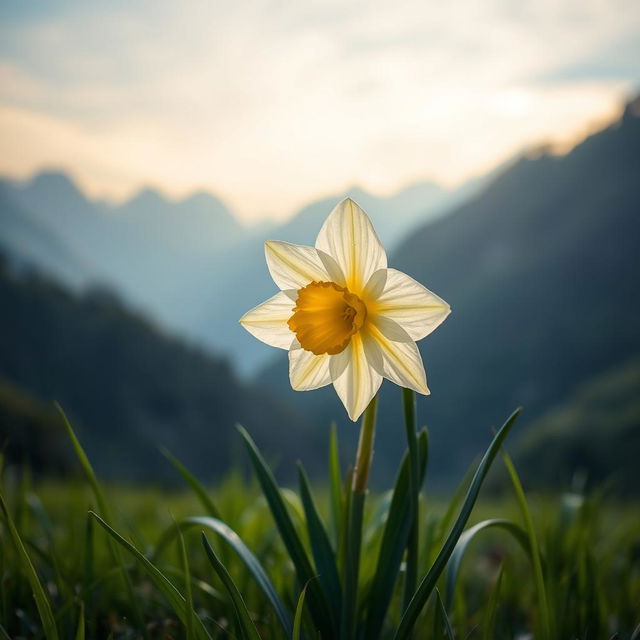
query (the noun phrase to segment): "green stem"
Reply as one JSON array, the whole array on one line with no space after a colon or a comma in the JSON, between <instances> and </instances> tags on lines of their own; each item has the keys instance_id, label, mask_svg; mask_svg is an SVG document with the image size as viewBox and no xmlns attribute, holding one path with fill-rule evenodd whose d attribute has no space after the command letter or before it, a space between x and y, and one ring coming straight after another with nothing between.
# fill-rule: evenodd
<instances>
[{"instance_id":1,"label":"green stem","mask_svg":"<svg viewBox=\"0 0 640 640\"><path fill-rule=\"evenodd\" d=\"M375 435L375 431L377 404L377 394L371 401L364 413L359 438L358 448L355 463L353 476L352 489L353 493L366 493L370 468L373 455L373 444Z\"/></svg>"},{"instance_id":2,"label":"green stem","mask_svg":"<svg viewBox=\"0 0 640 640\"><path fill-rule=\"evenodd\" d=\"M368 484L368 479L373 453L373 445L375 434L377 399L377 394L370 403L364 413L361 425L358 448L354 467L347 523L347 551L344 566L344 584L341 635L342 640L352 640L356 637L357 615L357 596L364 507Z\"/></svg>"},{"instance_id":3,"label":"green stem","mask_svg":"<svg viewBox=\"0 0 640 640\"><path fill-rule=\"evenodd\" d=\"M419 531L419 471L416 426L416 406L415 393L411 390L403 388L402 393L404 413L404 418L409 454L410 480L410 512L411 526L407 548L405 583L404 587L403 610L407 607L416 589L419 547L418 549Z\"/></svg>"}]
</instances>

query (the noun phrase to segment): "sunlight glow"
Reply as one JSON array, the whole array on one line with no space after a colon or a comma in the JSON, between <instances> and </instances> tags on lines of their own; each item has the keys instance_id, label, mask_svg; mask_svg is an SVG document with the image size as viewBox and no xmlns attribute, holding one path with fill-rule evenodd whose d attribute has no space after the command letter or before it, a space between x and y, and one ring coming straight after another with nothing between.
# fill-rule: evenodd
<instances>
[{"instance_id":1,"label":"sunlight glow","mask_svg":"<svg viewBox=\"0 0 640 640\"><path fill-rule=\"evenodd\" d=\"M68 0L41 14L15 15L6 7L0 29L0 172L23 177L44 166L68 169L92 195L121 199L147 184L178 196L203 187L225 199L245 220L287 216L308 200L358 184L377 193L387 193L412 181L430 179L451 186L483 173L526 147L548 141L565 145L614 114L640 80L629 60L640 48L634 35L640 26L640 5L630 0L614 0L615 8L595 0L576 6L568 2L542 3L544 7L508 11L498 2L431 5L415 2L399 13L394 3L378 2L351 9L338 2L276 5L257 0L226 6L190 0L188 10L167 1L86 5Z\"/></svg>"}]
</instances>

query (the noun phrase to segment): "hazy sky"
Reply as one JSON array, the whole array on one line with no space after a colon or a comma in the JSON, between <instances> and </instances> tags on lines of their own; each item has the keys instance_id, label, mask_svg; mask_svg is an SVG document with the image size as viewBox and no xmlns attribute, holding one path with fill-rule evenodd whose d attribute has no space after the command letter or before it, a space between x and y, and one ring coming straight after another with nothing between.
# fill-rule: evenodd
<instances>
[{"instance_id":1,"label":"hazy sky","mask_svg":"<svg viewBox=\"0 0 640 640\"><path fill-rule=\"evenodd\" d=\"M623 98L640 89L640 6L639 0L470 0L401 2L291 1L168 1L8 0L0 3L0 172L22 177L45 165L67 168L90 193L120 199L148 183L176 196L201 187L215 192L247 219L286 215L307 201L357 183L374 192L387 193L414 180L431 179L451 185L482 172L524 147L547 139L567 143L613 114Z\"/></svg>"}]
</instances>

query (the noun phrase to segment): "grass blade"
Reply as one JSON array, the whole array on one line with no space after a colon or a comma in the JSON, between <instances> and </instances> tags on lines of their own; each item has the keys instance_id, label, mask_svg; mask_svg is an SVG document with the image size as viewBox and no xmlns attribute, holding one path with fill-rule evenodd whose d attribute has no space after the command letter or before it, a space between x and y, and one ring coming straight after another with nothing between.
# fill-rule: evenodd
<instances>
[{"instance_id":1,"label":"grass blade","mask_svg":"<svg viewBox=\"0 0 640 640\"><path fill-rule=\"evenodd\" d=\"M507 531L523 549L528 556L531 557L528 534L518 525L508 520L502 519L492 519L483 521L466 530L460 537L452 554L447 568L446 593L445 601L447 610L452 605L458 577L462 560L470 544L480 532L493 528L500 528Z\"/></svg>"},{"instance_id":2,"label":"grass blade","mask_svg":"<svg viewBox=\"0 0 640 640\"><path fill-rule=\"evenodd\" d=\"M184 539L182 532L178 529L178 536L181 563L183 572L184 573L186 610L186 640L194 640L194 612L190 569Z\"/></svg>"},{"instance_id":3,"label":"grass blade","mask_svg":"<svg viewBox=\"0 0 640 640\"><path fill-rule=\"evenodd\" d=\"M230 597L234 607L243 640L260 640L260 637L242 597L236 586L225 567L218 559L203 532L202 535L202 541L207 555L216 573L222 582Z\"/></svg>"},{"instance_id":4,"label":"grass blade","mask_svg":"<svg viewBox=\"0 0 640 640\"><path fill-rule=\"evenodd\" d=\"M522 485L514 466L507 452L503 450L503 459L516 494L518 503L525 525L525 529L529 540L536 590L538 599L541 628L540 638L549 640L553 637L552 628L551 614L547 599L539 547L532 519Z\"/></svg>"},{"instance_id":5,"label":"grass blade","mask_svg":"<svg viewBox=\"0 0 640 640\"><path fill-rule=\"evenodd\" d=\"M55 402L55 407L62 420L68 436L85 475L92 489L101 516L109 520L113 521L108 505L98 481L95 472L66 415L59 404ZM144 618L139 608L128 572L126 570L119 548L109 542L109 549L115 563L121 570L122 577L127 595L127 599L132 608L133 616L144 637L148 637Z\"/></svg>"},{"instance_id":6,"label":"grass blade","mask_svg":"<svg viewBox=\"0 0 640 640\"><path fill-rule=\"evenodd\" d=\"M58 640L58 634L55 621L49 600L41 583L34 566L28 554L5 502L4 498L0 493L0 507L6 522L10 537L16 549L21 567L26 576L31 588L42 625L44 634L47 640Z\"/></svg>"},{"instance_id":7,"label":"grass blade","mask_svg":"<svg viewBox=\"0 0 640 640\"><path fill-rule=\"evenodd\" d=\"M173 524L161 536L155 551L153 558L157 557L170 540L183 530L197 526L211 530L222 537L237 553L271 604L282 626L284 633L288 638L291 634L292 626L289 613L277 593L271 581L260 563L256 557L245 544L235 531L223 522L214 518L206 517L188 517Z\"/></svg>"},{"instance_id":8,"label":"grass blade","mask_svg":"<svg viewBox=\"0 0 640 640\"><path fill-rule=\"evenodd\" d=\"M63 422L68 436L71 441L73 448L96 499L99 511L105 517L111 518L108 506L92 466L87 456L63 410L59 404L55 403L55 406Z\"/></svg>"},{"instance_id":9,"label":"grass blade","mask_svg":"<svg viewBox=\"0 0 640 640\"><path fill-rule=\"evenodd\" d=\"M358 585L363 516L366 494L362 492L352 492L349 502L349 511L347 525L347 549L345 561L344 585L340 636L341 640L354 640L357 625Z\"/></svg>"},{"instance_id":10,"label":"grass blade","mask_svg":"<svg viewBox=\"0 0 640 640\"><path fill-rule=\"evenodd\" d=\"M342 591L334 552L323 524L316 507L305 471L299 462L298 467L300 490L306 520L307 528L312 549L318 580L331 607L335 626L340 619Z\"/></svg>"},{"instance_id":11,"label":"grass blade","mask_svg":"<svg viewBox=\"0 0 640 640\"><path fill-rule=\"evenodd\" d=\"M436 614L439 618L440 622L444 625L446 635L448 640L455 640L455 636L449 619L445 608L441 598L439 590L436 587Z\"/></svg>"},{"instance_id":12,"label":"grass blade","mask_svg":"<svg viewBox=\"0 0 640 640\"><path fill-rule=\"evenodd\" d=\"M477 468L477 459L467 469L461 481L457 486L444 514L439 520L435 526L434 535L434 543L440 542L441 545L444 540L445 535L452 527L455 519L456 513L460 511L473 477Z\"/></svg>"},{"instance_id":13,"label":"grass blade","mask_svg":"<svg viewBox=\"0 0 640 640\"><path fill-rule=\"evenodd\" d=\"M80 612L79 616L77 629L75 637L75 640L85 640L85 620L84 609L84 605L81 601L80 606Z\"/></svg>"},{"instance_id":14,"label":"grass blade","mask_svg":"<svg viewBox=\"0 0 640 640\"><path fill-rule=\"evenodd\" d=\"M378 636L391 600L410 532L410 466L408 451L404 457L399 469L379 551L375 573L372 581L368 599L368 612L365 636L370 639ZM419 482L422 483L426 470L428 451L428 432L423 428L417 439L419 458Z\"/></svg>"},{"instance_id":15,"label":"grass blade","mask_svg":"<svg viewBox=\"0 0 640 640\"><path fill-rule=\"evenodd\" d=\"M351 491L351 487L353 479L353 467L348 467L343 481L342 496L342 512L340 516L340 524L337 551L337 563L340 574L344 576L347 559L347 531L348 515L350 511Z\"/></svg>"},{"instance_id":16,"label":"grass blade","mask_svg":"<svg viewBox=\"0 0 640 640\"><path fill-rule=\"evenodd\" d=\"M186 627L187 621L186 600L172 583L149 559L118 533L105 521L98 515L94 512L90 512L95 519L116 542L133 555L145 571L154 584L167 600L176 614ZM198 616L193 616L196 623L197 638L211 640L211 637Z\"/></svg>"},{"instance_id":17,"label":"grass blade","mask_svg":"<svg viewBox=\"0 0 640 640\"><path fill-rule=\"evenodd\" d=\"M53 526L46 510L41 501L35 493L31 492L26 497L26 503L38 522L45 536L47 543L46 547L48 551L47 555L54 573L56 585L61 596L65 599L70 599L74 596L70 591L67 582L64 580L60 566L59 557L56 548L55 538Z\"/></svg>"},{"instance_id":18,"label":"grass blade","mask_svg":"<svg viewBox=\"0 0 640 640\"><path fill-rule=\"evenodd\" d=\"M462 533L477 499L480 489L488 471L503 442L521 411L517 409L509 418L497 433L482 459L471 482L461 510L444 544L430 569L421 582L402 618L398 629L394 637L395 640L405 640L410 634L421 611L435 587L437 581L445 567Z\"/></svg>"},{"instance_id":19,"label":"grass blade","mask_svg":"<svg viewBox=\"0 0 640 640\"><path fill-rule=\"evenodd\" d=\"M503 568L501 564L495 584L491 592L487 606L483 622L482 640L493 640L498 637L495 629L501 584L503 575Z\"/></svg>"},{"instance_id":20,"label":"grass blade","mask_svg":"<svg viewBox=\"0 0 640 640\"><path fill-rule=\"evenodd\" d=\"M298 599L295 613L293 629L292 640L300 640L301 636L302 615L303 613L305 598L308 582L302 590Z\"/></svg>"},{"instance_id":21,"label":"grass blade","mask_svg":"<svg viewBox=\"0 0 640 640\"><path fill-rule=\"evenodd\" d=\"M90 615L91 613L91 599L90 586L93 581L94 569L94 545L93 538L94 531L93 518L87 513L84 540L84 550L82 580L82 589L83 599Z\"/></svg>"},{"instance_id":22,"label":"grass blade","mask_svg":"<svg viewBox=\"0 0 640 640\"><path fill-rule=\"evenodd\" d=\"M221 519L220 513L208 494L205 488L185 466L174 456L166 449L163 446L160 451L180 474L184 480L197 497L208 515L217 519Z\"/></svg>"},{"instance_id":23,"label":"grass blade","mask_svg":"<svg viewBox=\"0 0 640 640\"><path fill-rule=\"evenodd\" d=\"M191 578L191 588L193 593L194 588L200 591L210 599L216 602L224 605L228 604L228 597L213 587L203 580L196 578L192 575ZM175 567L165 567L164 571L167 576L171 576L172 575L179 579L184 579L184 573Z\"/></svg>"},{"instance_id":24,"label":"grass blade","mask_svg":"<svg viewBox=\"0 0 640 640\"><path fill-rule=\"evenodd\" d=\"M253 467L281 537L295 568L299 583L304 584L312 580L309 584L309 606L314 622L324 637L336 637L336 630L332 624L331 610L325 597L317 581L311 579L315 577L311 563L292 521L280 491L270 470L248 432L238 424L238 429L247 447Z\"/></svg>"}]
</instances>

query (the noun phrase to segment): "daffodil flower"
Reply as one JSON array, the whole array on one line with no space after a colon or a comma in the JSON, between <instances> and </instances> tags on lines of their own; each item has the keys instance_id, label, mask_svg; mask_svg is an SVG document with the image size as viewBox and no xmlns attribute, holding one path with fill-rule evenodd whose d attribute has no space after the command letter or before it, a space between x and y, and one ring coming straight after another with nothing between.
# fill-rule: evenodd
<instances>
[{"instance_id":1,"label":"daffodil flower","mask_svg":"<svg viewBox=\"0 0 640 640\"><path fill-rule=\"evenodd\" d=\"M351 419L356 421L378 391L383 378L424 395L429 394L424 367L416 342L430 333L443 322L451 309L446 302L404 273L387 267L387 256L366 213L352 200L348 198L338 204L328 217L319 233L314 248L275 241L265 242L266 261L271 275L280 292L244 315L240 320L245 329L261 341L289 351L289 376L293 389L303 391L316 389L332 383Z\"/></svg>"}]
</instances>

